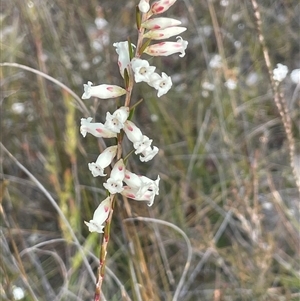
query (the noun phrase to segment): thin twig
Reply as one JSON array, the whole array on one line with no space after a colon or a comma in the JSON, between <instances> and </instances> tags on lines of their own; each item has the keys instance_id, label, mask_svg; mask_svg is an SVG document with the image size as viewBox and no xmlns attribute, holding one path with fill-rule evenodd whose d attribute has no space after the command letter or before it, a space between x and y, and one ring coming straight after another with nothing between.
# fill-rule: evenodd
<instances>
[{"instance_id":1,"label":"thin twig","mask_svg":"<svg viewBox=\"0 0 300 301\"><path fill-rule=\"evenodd\" d=\"M254 11L254 15L257 29L259 41L261 45L263 53L265 63L269 74L269 78L273 92L274 97L274 101L276 105L282 120L283 125L285 130L288 142L290 163L298 190L300 191L300 179L299 175L297 171L295 149L295 142L292 131L292 121L288 109L285 98L279 88L279 83L273 79L272 68L271 62L268 50L262 30L262 20L257 2L256 0L251 0L252 6Z\"/></svg>"}]
</instances>

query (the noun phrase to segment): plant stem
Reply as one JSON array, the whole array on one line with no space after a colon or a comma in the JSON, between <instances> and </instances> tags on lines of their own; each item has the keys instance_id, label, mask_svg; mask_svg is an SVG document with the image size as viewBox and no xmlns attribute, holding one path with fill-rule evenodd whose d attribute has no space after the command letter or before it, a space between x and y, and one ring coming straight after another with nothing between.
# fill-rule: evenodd
<instances>
[{"instance_id":1,"label":"plant stem","mask_svg":"<svg viewBox=\"0 0 300 301\"><path fill-rule=\"evenodd\" d=\"M101 287L102 285L105 272L105 268L107 251L107 246L109 241L110 235L111 224L113 213L115 202L115 195L111 195L111 207L109 215L105 225L104 232L102 237L102 241L99 258L99 263L97 279L95 291L94 301L100 301L101 299Z\"/></svg>"},{"instance_id":2,"label":"plant stem","mask_svg":"<svg viewBox=\"0 0 300 301\"><path fill-rule=\"evenodd\" d=\"M284 96L281 92L279 87L279 83L274 80L272 72L271 61L268 50L263 33L262 28L262 21L258 5L256 0L251 0L258 33L258 36L262 49L265 63L268 70L269 76L270 81L274 97L274 101L276 105L283 123L284 129L286 133L288 143L290 164L295 180L299 193L300 191L300 183L299 176L297 171L297 167L295 166L296 162L295 147L295 140L292 131L292 122L288 108Z\"/></svg>"}]
</instances>

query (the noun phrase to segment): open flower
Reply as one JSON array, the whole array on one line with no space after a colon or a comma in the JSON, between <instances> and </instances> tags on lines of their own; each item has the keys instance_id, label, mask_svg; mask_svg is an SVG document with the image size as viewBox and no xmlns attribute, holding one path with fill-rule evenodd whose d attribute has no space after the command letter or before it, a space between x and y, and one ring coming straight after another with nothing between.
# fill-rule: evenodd
<instances>
[{"instance_id":1,"label":"open flower","mask_svg":"<svg viewBox=\"0 0 300 301\"><path fill-rule=\"evenodd\" d=\"M110 177L107 181L107 182L102 185L112 194L121 193L123 190L123 180L125 176L125 166L123 160L124 159L120 159L114 166L111 172Z\"/></svg>"},{"instance_id":2,"label":"open flower","mask_svg":"<svg viewBox=\"0 0 300 301\"><path fill-rule=\"evenodd\" d=\"M100 155L99 155L96 161L88 164L89 169L92 173L94 177L100 176L104 176L107 174L104 174L104 169L109 165L110 165L113 159L116 155L117 151L117 145L106 148Z\"/></svg>"},{"instance_id":3,"label":"open flower","mask_svg":"<svg viewBox=\"0 0 300 301\"><path fill-rule=\"evenodd\" d=\"M177 37L177 42L163 42L156 44L151 45L147 47L144 51L144 53L145 53L152 56L167 56L171 55L175 53L182 53L178 56L183 57L185 56L185 49L187 48L188 42L184 40L180 37Z\"/></svg>"},{"instance_id":4,"label":"open flower","mask_svg":"<svg viewBox=\"0 0 300 301\"><path fill-rule=\"evenodd\" d=\"M150 38L148 39L158 40L167 39L173 36L177 36L177 35L182 33L182 32L186 31L187 28L183 27L175 26L163 29L151 30L144 34L144 38Z\"/></svg>"},{"instance_id":5,"label":"open flower","mask_svg":"<svg viewBox=\"0 0 300 301\"><path fill-rule=\"evenodd\" d=\"M134 58L131 62L131 66L134 73L135 81L136 83L141 82L148 82L150 79L150 77L154 72L156 68L157 67L151 66L150 66L148 61L147 60L143 60L138 58Z\"/></svg>"},{"instance_id":6,"label":"open flower","mask_svg":"<svg viewBox=\"0 0 300 301\"><path fill-rule=\"evenodd\" d=\"M144 176L139 176L126 170L125 173L124 181L127 185L128 186L124 186L124 190L120 193L123 195L129 198L139 201L146 201L148 202L148 206L152 206L155 196L159 194L159 183L160 179L159 175L155 181L154 181Z\"/></svg>"},{"instance_id":7,"label":"open flower","mask_svg":"<svg viewBox=\"0 0 300 301\"><path fill-rule=\"evenodd\" d=\"M151 6L151 10L153 14L160 14L168 10L176 1L176 0L161 0L154 2Z\"/></svg>"},{"instance_id":8,"label":"open flower","mask_svg":"<svg viewBox=\"0 0 300 301\"><path fill-rule=\"evenodd\" d=\"M159 18L154 18L146 20L146 21L141 24L142 27L150 30L153 29L163 29L168 27L180 25L181 23L181 21L172 18L162 17L157 17Z\"/></svg>"},{"instance_id":9,"label":"open flower","mask_svg":"<svg viewBox=\"0 0 300 301\"><path fill-rule=\"evenodd\" d=\"M88 81L88 83L84 85L84 92L82 96L82 99L88 99L91 97L97 97L103 99L115 98L119 96L126 94L126 90L120 87L115 85L112 85L102 84L94 87L92 82Z\"/></svg>"},{"instance_id":10,"label":"open flower","mask_svg":"<svg viewBox=\"0 0 300 301\"><path fill-rule=\"evenodd\" d=\"M96 137L108 138L117 137L116 132L114 132L108 129L101 123L91 123L91 122L93 118L91 117L87 117L89 118L81 118L81 124L80 131L83 137L86 137L86 134L89 133Z\"/></svg>"},{"instance_id":11,"label":"open flower","mask_svg":"<svg viewBox=\"0 0 300 301\"><path fill-rule=\"evenodd\" d=\"M111 203L110 196L104 200L102 201L95 211L93 215L93 219L88 222L84 221L84 222L88 227L90 232L94 232L103 233L104 223L107 219L108 218L111 206Z\"/></svg>"},{"instance_id":12,"label":"open flower","mask_svg":"<svg viewBox=\"0 0 300 301\"><path fill-rule=\"evenodd\" d=\"M141 162L146 162L152 159L158 152L158 148L156 147L151 148L152 140L150 139L145 135L143 135L139 128L131 121L127 120L124 125L123 129L125 133L129 140L133 143L133 147L136 149L135 154L141 154L140 158L139 156Z\"/></svg>"},{"instance_id":13,"label":"open flower","mask_svg":"<svg viewBox=\"0 0 300 301\"><path fill-rule=\"evenodd\" d=\"M151 146L153 140L149 139L150 138L145 135L143 135L141 140L140 138L140 140L133 143L133 145L136 151L135 150L135 154L139 154L143 152L143 151Z\"/></svg>"},{"instance_id":14,"label":"open flower","mask_svg":"<svg viewBox=\"0 0 300 301\"><path fill-rule=\"evenodd\" d=\"M115 133L120 133L120 130L124 127L124 123L127 119L129 115L129 107L128 107L123 106L118 109L112 114L111 114L108 112L107 111L106 117L106 121L104 125L106 128Z\"/></svg>"},{"instance_id":15,"label":"open flower","mask_svg":"<svg viewBox=\"0 0 300 301\"><path fill-rule=\"evenodd\" d=\"M172 85L172 82L171 77L170 77L165 73L163 72L161 77L159 74L155 73L152 74L148 83L149 85L153 87L158 91L157 96L159 97L167 93L170 89Z\"/></svg>"},{"instance_id":16,"label":"open flower","mask_svg":"<svg viewBox=\"0 0 300 301\"><path fill-rule=\"evenodd\" d=\"M155 146L153 146L153 148L150 146L146 148L140 153L142 155L139 158L141 162L147 162L153 159L154 156L158 153L159 149Z\"/></svg>"}]
</instances>

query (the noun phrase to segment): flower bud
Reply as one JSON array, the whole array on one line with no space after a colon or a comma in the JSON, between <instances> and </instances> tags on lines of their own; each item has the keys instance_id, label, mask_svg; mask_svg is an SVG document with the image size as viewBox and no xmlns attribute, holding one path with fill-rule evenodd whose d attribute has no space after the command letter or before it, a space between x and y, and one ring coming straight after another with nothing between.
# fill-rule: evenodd
<instances>
[{"instance_id":1,"label":"flower bud","mask_svg":"<svg viewBox=\"0 0 300 301\"><path fill-rule=\"evenodd\" d=\"M148 31L145 35L144 33L144 38L150 38L148 39L158 40L167 39L173 36L175 36L185 31L188 28L175 26L173 27L169 27L164 29L152 30Z\"/></svg>"},{"instance_id":2,"label":"flower bud","mask_svg":"<svg viewBox=\"0 0 300 301\"><path fill-rule=\"evenodd\" d=\"M141 26L146 29L152 30L153 29L162 29L174 26L180 25L181 23L181 21L171 18L163 17L159 17L157 18L149 19L142 23Z\"/></svg>"},{"instance_id":3,"label":"flower bud","mask_svg":"<svg viewBox=\"0 0 300 301\"><path fill-rule=\"evenodd\" d=\"M144 0L140 0L139 5L138 4L139 10L143 13L147 13L149 10L150 9L149 0L148 1Z\"/></svg>"},{"instance_id":4,"label":"flower bud","mask_svg":"<svg viewBox=\"0 0 300 301\"><path fill-rule=\"evenodd\" d=\"M161 0L153 3L151 7L151 10L153 14L160 14L168 10L176 1L177 0Z\"/></svg>"}]
</instances>

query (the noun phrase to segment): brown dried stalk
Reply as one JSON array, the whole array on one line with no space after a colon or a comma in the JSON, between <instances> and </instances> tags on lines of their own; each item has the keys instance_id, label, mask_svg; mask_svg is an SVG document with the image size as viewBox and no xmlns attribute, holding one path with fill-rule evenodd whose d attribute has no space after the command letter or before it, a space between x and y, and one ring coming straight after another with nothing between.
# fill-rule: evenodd
<instances>
[{"instance_id":1,"label":"brown dried stalk","mask_svg":"<svg viewBox=\"0 0 300 301\"><path fill-rule=\"evenodd\" d=\"M265 63L269 74L269 78L271 85L274 97L273 98L279 112L284 128L287 137L289 152L290 165L292 169L296 184L300 193L300 179L296 167L295 140L293 136L292 129L292 121L290 115L285 98L283 94L280 90L279 83L273 79L272 67L270 58L268 50L262 30L262 21L257 2L256 0L251 0L252 6L254 11L254 15L256 24L256 28L258 32L258 36L262 49Z\"/></svg>"}]
</instances>

